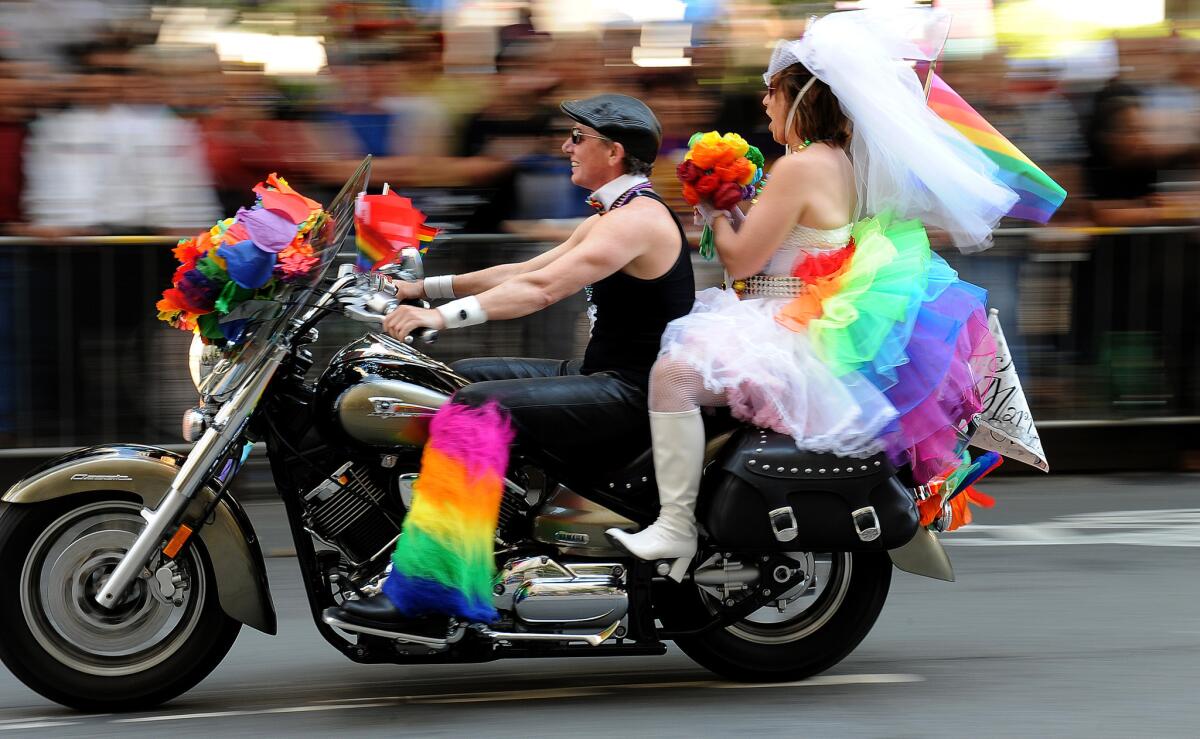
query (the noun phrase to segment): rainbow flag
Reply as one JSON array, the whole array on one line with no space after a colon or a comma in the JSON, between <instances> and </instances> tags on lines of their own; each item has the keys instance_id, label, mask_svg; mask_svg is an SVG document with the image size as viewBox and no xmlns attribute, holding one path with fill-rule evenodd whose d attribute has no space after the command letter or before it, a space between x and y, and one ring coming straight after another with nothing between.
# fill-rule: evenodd
<instances>
[{"instance_id":1,"label":"rainbow flag","mask_svg":"<svg viewBox=\"0 0 1200 739\"><path fill-rule=\"evenodd\" d=\"M931 72L932 76L928 101L929 107L940 117L961 133L1000 167L999 178L1017 193L1019 199L1008 214L1013 217L1045 224L1065 199L1066 191L1041 170L1041 169L994 128L936 74Z\"/></svg>"},{"instance_id":2,"label":"rainbow flag","mask_svg":"<svg viewBox=\"0 0 1200 739\"><path fill-rule=\"evenodd\" d=\"M366 271L380 267L395 260L401 249L410 246L417 247L423 255L428 250L429 244L438 233L438 229L425 225L425 215L412 205L412 201L393 192L380 195L360 195L355 208L356 247L358 252L357 265L360 270Z\"/></svg>"},{"instance_id":3,"label":"rainbow flag","mask_svg":"<svg viewBox=\"0 0 1200 739\"><path fill-rule=\"evenodd\" d=\"M405 519L402 533L392 557L393 568L383 586L383 592L405 615L446 614L477 622L490 623L498 618L492 602L492 578L495 572L493 546L513 430L508 417L495 402L476 408L452 402L440 408L431 421L429 442L423 452L420 474L414 490L413 504Z\"/></svg>"}]
</instances>

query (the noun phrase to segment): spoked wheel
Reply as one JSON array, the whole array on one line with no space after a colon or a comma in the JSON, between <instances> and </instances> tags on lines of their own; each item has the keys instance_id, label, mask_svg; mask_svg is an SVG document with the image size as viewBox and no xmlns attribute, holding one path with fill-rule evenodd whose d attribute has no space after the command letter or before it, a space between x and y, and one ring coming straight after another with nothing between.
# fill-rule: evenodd
<instances>
[{"instance_id":1,"label":"spoked wheel","mask_svg":"<svg viewBox=\"0 0 1200 739\"><path fill-rule=\"evenodd\" d=\"M802 581L771 604L726 627L696 636L675 639L682 650L699 664L729 679L752 682L798 680L821 672L838 663L858 645L873 626L885 602L890 585L892 565L886 553L790 553L802 574ZM685 583L676 598L667 599L662 622L671 631L697 627L717 613L726 594L715 588Z\"/></svg>"},{"instance_id":2,"label":"spoked wheel","mask_svg":"<svg viewBox=\"0 0 1200 739\"><path fill-rule=\"evenodd\" d=\"M176 560L155 561L136 579L121 602L112 608L101 608L93 599L144 525L138 503L99 495L69 497L44 503L7 506L0 515L0 627L7 636L0 641L0 658L24 684L54 701L85 710L126 710L152 707L189 689L214 669L232 645L241 626L221 611L206 554L198 541Z\"/></svg>"}]
</instances>

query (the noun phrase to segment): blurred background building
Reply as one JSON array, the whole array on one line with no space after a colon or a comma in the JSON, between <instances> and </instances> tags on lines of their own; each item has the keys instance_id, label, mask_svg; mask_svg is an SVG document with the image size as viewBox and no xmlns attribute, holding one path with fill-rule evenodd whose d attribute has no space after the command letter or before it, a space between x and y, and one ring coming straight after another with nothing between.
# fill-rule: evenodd
<instances>
[{"instance_id":1,"label":"blurred background building","mask_svg":"<svg viewBox=\"0 0 1200 739\"><path fill-rule=\"evenodd\" d=\"M1197 248L1200 174L1200 0L937 0L930 2L786 2L779 0L212 0L12 0L0 4L0 446L23 449L125 440L174 442L178 415L195 400L182 363L187 340L154 321L153 305L172 273L171 244L252 200L251 187L273 170L316 199L328 199L366 153L375 156L374 178L411 197L447 235L431 252L432 271L458 271L543 250L588 212L559 148L570 126L557 112L558 101L604 91L636 94L659 113L665 141L654 175L657 188L684 213L673 171L692 131L737 131L774 157L762 112L760 76L776 38L799 36L809 15L865 5L936 5L954 12L953 34L938 70L986 118L1068 190L1071 196L1046 228L1006 222L990 252L972 258L946 253L965 278L987 287L1003 319L1036 416L1046 428L1153 428L1177 438L1200 419L1200 252ZM441 358L494 353L572 355L583 346L576 303L530 323L470 329L433 350ZM1153 464L1196 467L1200 440L1171 445ZM323 342L334 346L352 327L333 330Z\"/></svg>"}]
</instances>

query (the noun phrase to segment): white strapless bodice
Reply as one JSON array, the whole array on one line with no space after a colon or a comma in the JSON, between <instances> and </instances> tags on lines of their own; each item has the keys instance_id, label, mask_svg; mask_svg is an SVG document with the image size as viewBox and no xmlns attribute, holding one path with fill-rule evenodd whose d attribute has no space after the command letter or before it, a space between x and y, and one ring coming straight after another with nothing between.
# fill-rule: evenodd
<instances>
[{"instance_id":1,"label":"white strapless bodice","mask_svg":"<svg viewBox=\"0 0 1200 739\"><path fill-rule=\"evenodd\" d=\"M845 247L851 239L852 224L847 224L841 227L833 229L818 229L801 225L795 226L761 272L767 275L790 275L796 262L805 254L834 250Z\"/></svg>"}]
</instances>

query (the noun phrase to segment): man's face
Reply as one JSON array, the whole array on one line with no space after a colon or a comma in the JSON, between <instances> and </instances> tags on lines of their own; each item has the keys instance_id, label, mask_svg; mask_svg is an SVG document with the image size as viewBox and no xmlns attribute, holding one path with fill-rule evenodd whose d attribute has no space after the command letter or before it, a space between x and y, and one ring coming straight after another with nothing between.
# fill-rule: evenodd
<instances>
[{"instance_id":1,"label":"man's face","mask_svg":"<svg viewBox=\"0 0 1200 739\"><path fill-rule=\"evenodd\" d=\"M602 136L593 128L576 123L561 147L563 152L569 155L572 171L571 179L572 183L583 188L594 191L608 182L618 175L621 160L618 147L610 140Z\"/></svg>"}]
</instances>

